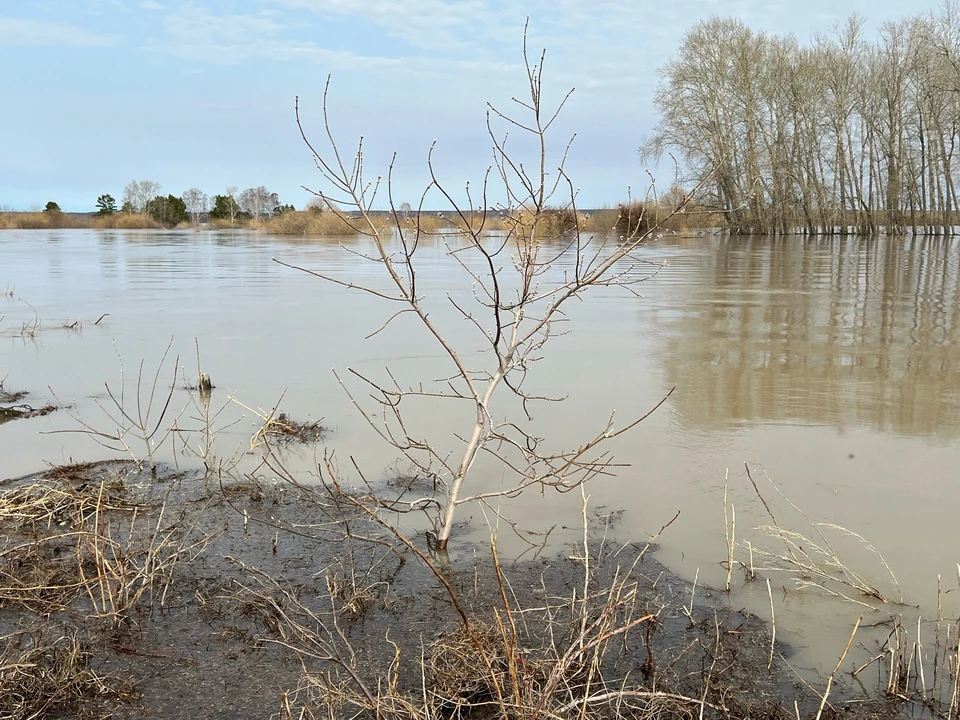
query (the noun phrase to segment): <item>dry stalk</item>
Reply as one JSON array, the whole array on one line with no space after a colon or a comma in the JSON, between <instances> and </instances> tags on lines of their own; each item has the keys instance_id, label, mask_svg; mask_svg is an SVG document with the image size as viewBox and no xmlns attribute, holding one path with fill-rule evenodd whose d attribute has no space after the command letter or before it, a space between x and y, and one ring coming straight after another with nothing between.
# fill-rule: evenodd
<instances>
[{"instance_id":1,"label":"dry stalk","mask_svg":"<svg viewBox=\"0 0 960 720\"><path fill-rule=\"evenodd\" d=\"M856 622L846 645L835 667L828 677L825 690L824 690L815 720L820 720L822 713L827 701L832 685L834 679L848 653L854 638L864 616L860 616Z\"/></svg>"},{"instance_id":2,"label":"dry stalk","mask_svg":"<svg viewBox=\"0 0 960 720\"><path fill-rule=\"evenodd\" d=\"M884 603L890 602L876 587L842 561L823 533L820 528L829 528L856 539L869 551L876 556L889 575L902 604L902 592L895 576L887 563L877 549L860 535L833 523L815 523L793 503L788 499L770 478L766 477L779 496L791 506L815 532L816 540L795 531L786 529L779 523L770 505L763 496L752 475L749 465L745 464L747 476L773 525L759 528L783 543L786 553L779 553L769 549L756 548L751 545L751 574L753 573L752 556L754 552L767 558L769 562L758 569L769 572L790 572L797 576L795 580L798 588L812 588L875 610L873 605L852 596L840 588L849 588L864 597Z\"/></svg>"},{"instance_id":3,"label":"dry stalk","mask_svg":"<svg viewBox=\"0 0 960 720\"><path fill-rule=\"evenodd\" d=\"M768 671L772 668L775 650L776 632L776 626L774 604L770 580L767 577L766 582L770 606L771 620L771 629L770 650L768 662Z\"/></svg>"}]
</instances>

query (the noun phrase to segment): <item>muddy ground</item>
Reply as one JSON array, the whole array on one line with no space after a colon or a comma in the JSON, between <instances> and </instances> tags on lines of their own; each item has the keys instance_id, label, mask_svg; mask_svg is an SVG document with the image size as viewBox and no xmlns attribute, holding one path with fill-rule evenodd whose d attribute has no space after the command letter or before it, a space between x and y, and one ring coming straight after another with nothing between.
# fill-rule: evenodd
<instances>
[{"instance_id":1,"label":"muddy ground","mask_svg":"<svg viewBox=\"0 0 960 720\"><path fill-rule=\"evenodd\" d=\"M764 621L727 606L724 594L701 588L690 612L691 588L654 559L655 547L614 541L617 528L598 524L585 562L583 547L571 547L554 556L495 564L490 547L470 548L448 567L417 537L410 548L342 496L255 477L229 478L146 471L131 461L110 461L46 469L28 477L0 479L0 718L267 718L372 716L369 706L394 717L494 717L505 703L517 717L791 718L816 716L821 702L816 688L803 685L786 664L791 650L779 643L769 669L770 638ZM824 705L822 717L889 717L898 715L896 706L846 695L841 682ZM7 404L23 400L6 392Z\"/></svg>"}]
</instances>

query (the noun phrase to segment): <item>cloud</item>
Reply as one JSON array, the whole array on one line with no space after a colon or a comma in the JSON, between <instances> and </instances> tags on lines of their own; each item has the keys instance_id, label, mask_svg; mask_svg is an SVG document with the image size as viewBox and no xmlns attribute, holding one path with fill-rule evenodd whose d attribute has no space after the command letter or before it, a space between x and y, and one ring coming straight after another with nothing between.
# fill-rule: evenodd
<instances>
[{"instance_id":1,"label":"cloud","mask_svg":"<svg viewBox=\"0 0 960 720\"><path fill-rule=\"evenodd\" d=\"M116 42L116 37L97 34L72 26L35 20L0 17L0 46L50 46L73 47L91 47L111 45Z\"/></svg>"},{"instance_id":2,"label":"cloud","mask_svg":"<svg viewBox=\"0 0 960 720\"><path fill-rule=\"evenodd\" d=\"M164 10L165 6L155 0L142 0L139 5L140 8L145 10L152 11L157 11Z\"/></svg>"},{"instance_id":3,"label":"cloud","mask_svg":"<svg viewBox=\"0 0 960 720\"><path fill-rule=\"evenodd\" d=\"M346 51L335 51L323 48L312 42L300 41L283 37L284 27L269 17L233 14L215 15L205 8L184 5L179 11L167 15L162 22L168 37L149 42L146 49L189 61L223 65L237 65L252 59L264 59L276 61L307 61L342 68L363 70L395 68L403 64L398 60L381 57L360 55Z\"/></svg>"},{"instance_id":4,"label":"cloud","mask_svg":"<svg viewBox=\"0 0 960 720\"><path fill-rule=\"evenodd\" d=\"M473 45L482 37L501 27L501 20L485 0L368 0L364 2L353 0L273 0L288 7L308 9L320 15L357 16L383 29L390 35L401 39L419 48L427 50L445 50Z\"/></svg>"}]
</instances>

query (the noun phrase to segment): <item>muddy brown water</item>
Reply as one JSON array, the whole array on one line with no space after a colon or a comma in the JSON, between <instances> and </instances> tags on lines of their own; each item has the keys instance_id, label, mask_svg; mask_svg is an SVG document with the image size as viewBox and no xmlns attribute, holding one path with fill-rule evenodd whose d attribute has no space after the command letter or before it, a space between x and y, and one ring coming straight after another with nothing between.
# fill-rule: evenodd
<instances>
[{"instance_id":1,"label":"muddy brown water","mask_svg":"<svg viewBox=\"0 0 960 720\"><path fill-rule=\"evenodd\" d=\"M594 513L619 513L617 531L625 540L644 540L681 511L660 541L659 559L686 579L718 587L725 581L724 478L736 513L736 559L748 564L748 548L777 550L777 544L757 528L770 522L743 470L746 461L781 525L815 539L816 530L778 495L766 476L813 522L839 525L863 536L863 542L832 527L817 526L845 562L891 599L898 595L874 547L899 580L905 602L928 618L935 610L938 575L945 590L957 587L960 544L960 244L944 239L837 238L829 239L666 236L644 252L645 258L664 265L636 296L604 288L570 309L568 334L554 339L530 378L538 392L570 395L564 403L535 409L537 430L556 447L569 446L602 427L612 409L622 421L644 413L676 385L665 405L612 449L624 467L588 487ZM112 429L108 391L120 388L121 359L129 402L141 359L150 381L167 344L173 342L160 385L168 388L176 355L181 364L173 406L183 408L188 395L181 385L197 376L196 338L204 371L214 378L218 456L249 470L255 457L245 453L259 422L252 410L276 407L301 420L323 420L332 429L319 446L335 450L350 480L349 456L373 479L406 470L377 438L338 385L332 367L362 399L367 394L346 368L383 380L386 367L405 383L450 375L437 348L413 321L403 317L372 339L364 339L391 315L389 302L352 292L270 262L274 256L346 280L386 287L375 266L342 249L365 250L365 242L351 238L291 241L243 232L133 232L69 230L0 232L0 294L0 348L0 375L8 391L28 390L30 406L71 405L72 410L5 424L0 432L0 477L36 472L46 463L101 459L106 452L78 429L77 415L95 428ZM770 569L779 631L798 647L797 662L830 671L858 614L876 622L910 608L866 601L869 607L831 600L820 590L798 591L790 574ZM446 295L469 300L470 286L438 240L421 246L420 289L470 358L478 346L468 326L451 315ZM579 496L531 493L500 508L527 531L551 531L550 548L559 549L581 537ZM439 403L410 404L415 432L453 449L452 430L470 416ZM730 603L769 616L765 584L746 582L738 569ZM474 506L463 513L471 539L483 538L497 517ZM317 459L312 448L287 450L290 467L307 479ZM478 465L478 488L499 488L504 475L490 462ZM527 547L500 522L501 551L518 555ZM177 418L196 446L200 424L195 407ZM200 461L169 442L157 451L193 468ZM942 596L945 615L960 614L960 590Z\"/></svg>"}]
</instances>

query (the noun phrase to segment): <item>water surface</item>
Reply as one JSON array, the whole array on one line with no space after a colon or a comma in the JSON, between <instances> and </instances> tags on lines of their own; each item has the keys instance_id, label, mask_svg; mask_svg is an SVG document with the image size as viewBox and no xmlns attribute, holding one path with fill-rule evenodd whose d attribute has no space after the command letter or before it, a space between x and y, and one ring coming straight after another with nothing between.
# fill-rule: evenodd
<instances>
[{"instance_id":1,"label":"water surface","mask_svg":"<svg viewBox=\"0 0 960 720\"><path fill-rule=\"evenodd\" d=\"M680 574L718 586L724 581L723 484L737 510L737 540L769 545L756 527L769 521L744 474L744 461L752 463L762 491L781 508L778 520L806 533L805 519L777 498L760 467L812 521L841 524L868 539L899 577L907 603L935 608L937 575L952 588L960 559L960 501L960 245L945 239L667 237L642 252L664 268L641 288L642 298L606 287L569 307L568 334L554 339L531 371L532 390L569 399L534 408L535 428L555 447L569 447L603 427L613 409L621 421L641 415L676 387L661 409L612 448L626 467L589 485L590 505L598 516L618 513L615 536L642 542L679 511L681 515L661 539L663 560ZM323 419L333 428L324 446L335 451L348 476L351 456L372 479L403 469L338 386L333 367L361 399L368 393L347 368L384 382L389 370L404 384L446 377L451 371L437 345L411 318L401 318L368 340L395 310L388 301L333 285L272 263L271 256L349 281L387 288L376 266L342 249L367 250L359 239L281 240L248 233L73 231L0 232L0 291L12 289L13 297L0 297L0 374L9 390L30 389L32 405L60 401L92 426L110 425L99 406L110 407L105 384L119 388L121 360L128 389L142 362L149 378L173 338L162 387L170 386L174 355L182 365L174 405L184 407L183 380L196 376L196 342L204 370L214 376L219 454L250 462L249 441L259 422L248 408L268 410L278 404L293 417ZM0 432L0 477L16 476L71 459L100 459L105 451L83 434L40 434L79 427L69 413L5 424ZM420 248L420 288L448 333L471 361L482 362L474 329L451 310L447 296L469 302L471 287L438 239ZM773 575L797 642L825 646L823 662L863 608L794 591L790 577ZM577 497L531 493L502 507L503 514L538 532L553 527L554 548L581 537ZM412 431L454 450L471 413L446 402L410 402ZM895 595L881 563L858 541L836 536L837 547L885 592ZM767 592L737 576L735 601L765 614ZM505 481L502 469L487 459L478 466L478 479L487 490ZM496 519L473 507L464 513L479 538ZM289 458L297 472L310 473L316 458L305 450ZM195 431L201 425L195 407L179 416L178 425ZM517 554L525 546L501 525L502 544ZM197 458L179 450L177 462L197 466ZM947 611L956 604L960 591L947 596ZM516 410L506 401L497 412Z\"/></svg>"}]
</instances>

